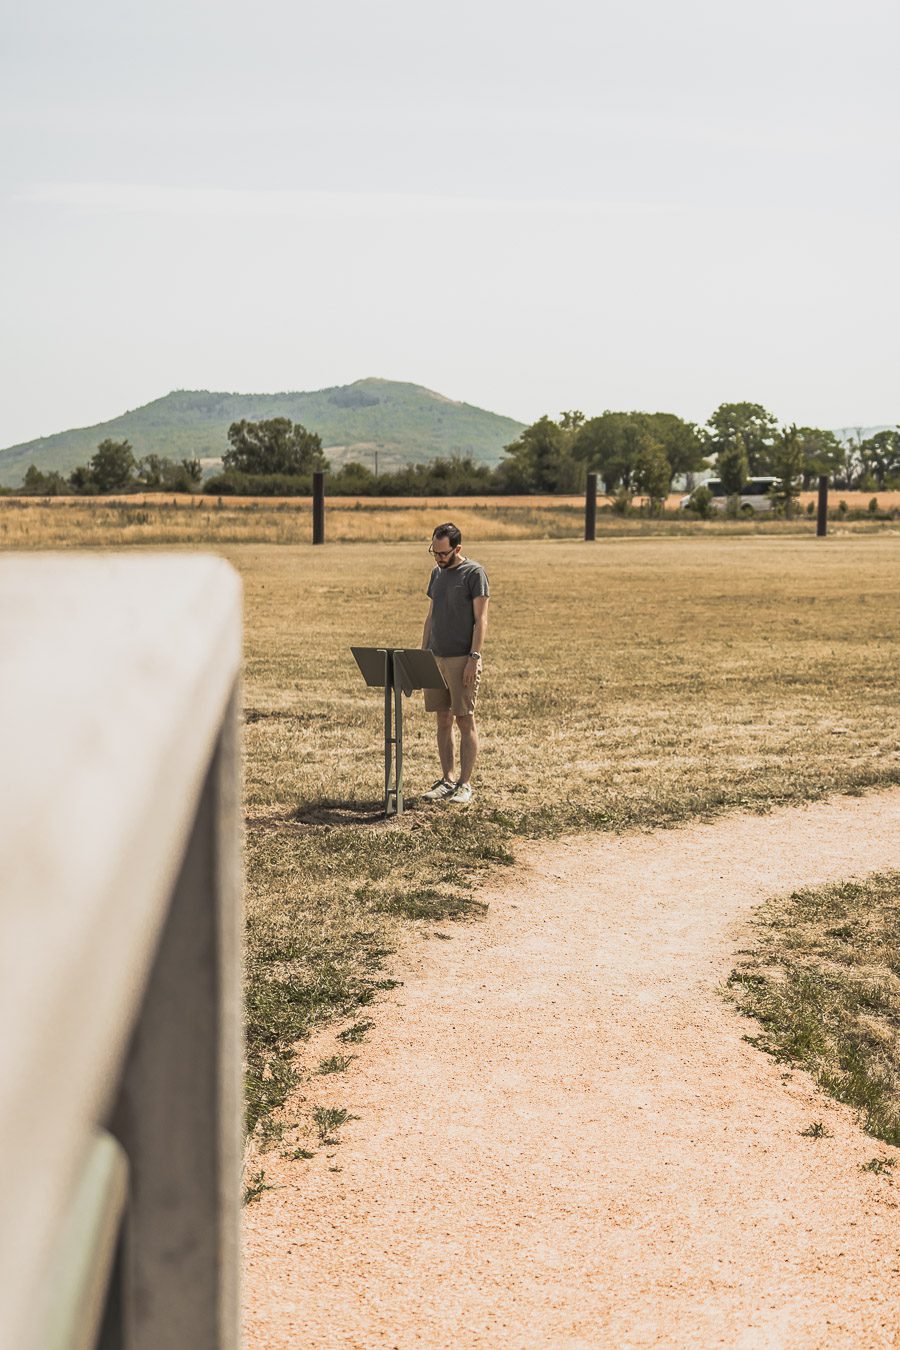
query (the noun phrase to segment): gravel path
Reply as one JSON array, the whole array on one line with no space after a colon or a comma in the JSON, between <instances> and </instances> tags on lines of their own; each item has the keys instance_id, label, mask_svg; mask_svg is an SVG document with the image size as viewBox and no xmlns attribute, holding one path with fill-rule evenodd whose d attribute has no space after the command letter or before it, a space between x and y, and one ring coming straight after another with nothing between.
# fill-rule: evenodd
<instances>
[{"instance_id":1,"label":"gravel path","mask_svg":"<svg viewBox=\"0 0 900 1350\"><path fill-rule=\"evenodd\" d=\"M482 924L441 926L453 939L417 943L396 973L406 982L375 1010L376 1026L346 1074L310 1080L307 1099L347 1107L359 1118L343 1128L342 1143L305 1162L266 1160L267 1180L277 1185L246 1210L245 1336L249 1350L312 1347L770 1347L900 1347L900 1182L859 1170L871 1157L900 1154L860 1133L850 1111L819 1095L804 1074L791 1073L741 1040L748 1024L724 1006L716 991L731 969L743 919L769 894L899 866L900 791L644 834L584 837L520 848L520 863L484 896L492 905ZM332 1031L303 1050L305 1063L340 1049ZM814 1119L825 1122L833 1138L800 1137Z\"/></svg>"}]
</instances>

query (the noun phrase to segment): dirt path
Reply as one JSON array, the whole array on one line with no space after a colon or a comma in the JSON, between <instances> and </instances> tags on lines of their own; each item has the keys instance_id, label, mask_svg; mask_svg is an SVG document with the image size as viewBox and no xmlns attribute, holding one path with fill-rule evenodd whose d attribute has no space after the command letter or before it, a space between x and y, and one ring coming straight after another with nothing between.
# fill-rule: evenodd
<instances>
[{"instance_id":1,"label":"dirt path","mask_svg":"<svg viewBox=\"0 0 900 1350\"><path fill-rule=\"evenodd\" d=\"M741 1040L748 1024L725 1008L716 990L730 971L742 921L768 894L899 865L900 791L643 835L582 838L521 848L521 864L488 893L491 914L482 924L441 926L453 940L421 943L398 974L406 982L377 1009L375 1029L346 1074L311 1080L319 1102L348 1107L359 1119L344 1127L342 1144L306 1162L267 1161L267 1178L278 1185L246 1211L246 1337L249 1350L309 1347L748 1347L900 1347L900 1182L858 1170L872 1156L900 1155L860 1133L850 1113ZM815 1140L799 1135L814 1119L825 1122L835 1137ZM311 1048L311 1061L338 1048L333 1032Z\"/></svg>"}]
</instances>

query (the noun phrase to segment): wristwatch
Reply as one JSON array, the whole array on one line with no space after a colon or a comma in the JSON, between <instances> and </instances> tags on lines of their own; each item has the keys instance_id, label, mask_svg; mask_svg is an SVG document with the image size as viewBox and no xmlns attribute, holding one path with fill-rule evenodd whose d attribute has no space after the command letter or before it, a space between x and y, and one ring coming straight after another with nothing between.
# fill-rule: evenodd
<instances>
[{"instance_id":1,"label":"wristwatch","mask_svg":"<svg viewBox=\"0 0 900 1350\"><path fill-rule=\"evenodd\" d=\"M473 659L480 660L481 658L481 653L473 651L469 653L469 659Z\"/></svg>"}]
</instances>

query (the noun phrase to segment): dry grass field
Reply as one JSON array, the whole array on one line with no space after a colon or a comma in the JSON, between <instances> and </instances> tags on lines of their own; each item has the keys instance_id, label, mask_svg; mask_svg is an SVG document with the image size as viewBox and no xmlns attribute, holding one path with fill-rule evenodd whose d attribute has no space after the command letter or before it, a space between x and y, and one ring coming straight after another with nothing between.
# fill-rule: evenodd
<instances>
[{"instance_id":1,"label":"dry grass field","mask_svg":"<svg viewBox=\"0 0 900 1350\"><path fill-rule=\"evenodd\" d=\"M221 542L213 527L230 515L193 506L157 524L124 526L111 507L13 508L0 502L5 546L48 547L181 540L171 523L185 521L191 546L215 547L243 576L246 597L245 746L248 890L248 1120L264 1136L279 1127L278 1109L295 1080L291 1048L317 1021L356 1013L348 1040L365 1036L368 1006L386 984L382 961L412 924L436 937L446 917L478 913L471 891L484 866L509 863L516 838L577 830L663 827L737 806L752 809L900 782L900 701L897 697L897 639L900 632L900 536L895 527L819 540L801 534L709 532L668 538L606 537L595 544L490 537L497 523L472 514L468 552L487 567L494 592L480 712L483 746L471 808L416 807L397 824L379 820L382 758L381 696L364 686L349 651L350 644L419 643L434 510L415 519L419 542L375 543L389 515L357 511L370 528L355 546ZM430 719L414 700L407 707L406 792L412 798L437 777ZM237 508L236 516L254 526L254 512Z\"/></svg>"},{"instance_id":2,"label":"dry grass field","mask_svg":"<svg viewBox=\"0 0 900 1350\"><path fill-rule=\"evenodd\" d=\"M471 911L471 884L485 863L504 863L516 838L574 830L663 826L736 806L765 811L770 805L900 782L900 718L896 672L900 541L885 538L621 540L599 545L495 542L471 549L489 571L494 591L481 714L483 741L476 803L461 815L446 807L412 809L399 825L380 824L381 710L379 695L365 688L348 651L349 643L418 642L429 562L424 546L224 549L245 577L248 619L246 675L251 1044L258 1052L251 1116L278 1102L291 1079L290 1044L316 1019L370 1000L378 989L380 955L398 940L398 926L410 918L439 933L442 918ZM413 702L407 716L407 792L422 791L436 776L430 718Z\"/></svg>"},{"instance_id":3,"label":"dry grass field","mask_svg":"<svg viewBox=\"0 0 900 1350\"><path fill-rule=\"evenodd\" d=\"M130 546L194 545L217 548L228 543L301 545L311 541L311 506L307 499L219 499L196 496L168 497L152 495L123 498L0 498L0 549ZM328 542L409 542L428 538L436 521L454 519L468 540L579 539L584 535L584 507L581 498L535 497L510 498L380 499L331 498L326 505L326 535ZM813 536L816 519L802 511L794 521L776 520L759 515L734 521L718 517L709 521L689 520L675 510L659 519L634 512L624 518L601 505L597 526L600 537L652 537ZM865 510L869 498L847 504L862 515L845 518L834 511L830 532L838 534L900 531L900 520L872 518ZM883 508L890 509L886 493Z\"/></svg>"}]
</instances>

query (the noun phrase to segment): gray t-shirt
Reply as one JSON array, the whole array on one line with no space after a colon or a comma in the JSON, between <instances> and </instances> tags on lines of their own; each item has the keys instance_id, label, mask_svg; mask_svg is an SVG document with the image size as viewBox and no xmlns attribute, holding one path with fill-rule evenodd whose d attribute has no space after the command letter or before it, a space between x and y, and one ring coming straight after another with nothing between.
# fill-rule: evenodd
<instances>
[{"instance_id":1,"label":"gray t-shirt","mask_svg":"<svg viewBox=\"0 0 900 1350\"><path fill-rule=\"evenodd\" d=\"M482 566L468 558L454 568L444 569L434 566L426 592L433 602L429 648L434 654L445 657L466 655L470 652L475 622L473 600L476 596L489 596L489 581Z\"/></svg>"}]
</instances>

